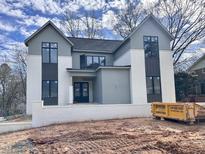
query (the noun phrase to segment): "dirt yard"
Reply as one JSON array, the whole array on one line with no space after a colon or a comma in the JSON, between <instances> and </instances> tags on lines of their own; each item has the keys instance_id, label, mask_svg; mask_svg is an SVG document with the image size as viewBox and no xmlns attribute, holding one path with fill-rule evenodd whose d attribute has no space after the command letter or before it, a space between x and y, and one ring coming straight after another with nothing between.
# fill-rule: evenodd
<instances>
[{"instance_id":1,"label":"dirt yard","mask_svg":"<svg viewBox=\"0 0 205 154\"><path fill-rule=\"evenodd\" d=\"M195 153L205 153L205 122L198 125L189 126L184 124L180 124L175 122L154 120L150 118L133 118L135 119L112 120L92 122L71 123L65 124L55 125L11 133L0 135L0 153L43 153L47 154L54 153L101 153L105 154L114 153L122 153L126 154L133 153L141 153L146 154L150 153L154 154L169 153L179 154L188 153L192 154Z\"/></svg>"}]
</instances>

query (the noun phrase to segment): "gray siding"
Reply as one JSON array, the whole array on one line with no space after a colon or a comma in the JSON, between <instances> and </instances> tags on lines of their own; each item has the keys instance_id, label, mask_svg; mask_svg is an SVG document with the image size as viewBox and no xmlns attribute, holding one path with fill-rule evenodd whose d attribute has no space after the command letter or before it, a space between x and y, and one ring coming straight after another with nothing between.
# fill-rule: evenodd
<instances>
[{"instance_id":1,"label":"gray siding","mask_svg":"<svg viewBox=\"0 0 205 154\"><path fill-rule=\"evenodd\" d=\"M112 66L113 64L113 58L112 54L108 54L104 53L105 54L99 53L95 53L89 52L91 53L85 52L87 53L83 52L72 52L72 63L73 69L80 69L80 55L87 55L96 56L94 55L99 56L105 56L106 60L106 66Z\"/></svg>"},{"instance_id":2,"label":"gray siding","mask_svg":"<svg viewBox=\"0 0 205 154\"><path fill-rule=\"evenodd\" d=\"M94 88L93 93L94 95L93 96L94 102L101 103L102 103L103 99L102 101L102 71L100 70L96 72L96 78L94 79L93 90Z\"/></svg>"},{"instance_id":3,"label":"gray siding","mask_svg":"<svg viewBox=\"0 0 205 154\"><path fill-rule=\"evenodd\" d=\"M114 54L114 60L118 59L118 58L124 54L124 53L129 51L130 47L130 39L129 39L117 50Z\"/></svg>"},{"instance_id":4,"label":"gray siding","mask_svg":"<svg viewBox=\"0 0 205 154\"><path fill-rule=\"evenodd\" d=\"M147 35L150 36L158 36L159 40L159 50L169 50L170 48L170 39L164 31L158 24L158 23L151 18L148 18L150 19L146 21L134 34L131 38L131 48L134 49L144 49L143 42L143 36Z\"/></svg>"},{"instance_id":5,"label":"gray siding","mask_svg":"<svg viewBox=\"0 0 205 154\"><path fill-rule=\"evenodd\" d=\"M71 54L71 45L56 31L53 27L49 25L50 26L48 26L42 30L42 31L29 41L28 46L28 54L35 55L41 55L41 43L44 42L57 42L58 44L58 55L61 56L70 56Z\"/></svg>"},{"instance_id":6,"label":"gray siding","mask_svg":"<svg viewBox=\"0 0 205 154\"><path fill-rule=\"evenodd\" d=\"M102 102L104 103L102 104L123 104L130 103L130 74L129 70L131 69L122 69L108 68L105 68L101 69L101 71L102 77L101 75L102 85L102 100L99 101Z\"/></svg>"}]
</instances>

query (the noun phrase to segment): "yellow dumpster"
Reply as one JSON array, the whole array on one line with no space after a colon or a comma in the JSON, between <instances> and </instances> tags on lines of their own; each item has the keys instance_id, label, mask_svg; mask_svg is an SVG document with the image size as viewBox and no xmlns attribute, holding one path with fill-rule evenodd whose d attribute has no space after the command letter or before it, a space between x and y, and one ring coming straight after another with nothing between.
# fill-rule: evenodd
<instances>
[{"instance_id":1,"label":"yellow dumpster","mask_svg":"<svg viewBox=\"0 0 205 154\"><path fill-rule=\"evenodd\" d=\"M153 116L157 118L162 118L173 119L186 122L190 122L191 123L196 121L197 120L201 119L205 119L205 107L201 105L194 103L163 103L155 102L151 104L153 105L152 106L151 111Z\"/></svg>"}]
</instances>

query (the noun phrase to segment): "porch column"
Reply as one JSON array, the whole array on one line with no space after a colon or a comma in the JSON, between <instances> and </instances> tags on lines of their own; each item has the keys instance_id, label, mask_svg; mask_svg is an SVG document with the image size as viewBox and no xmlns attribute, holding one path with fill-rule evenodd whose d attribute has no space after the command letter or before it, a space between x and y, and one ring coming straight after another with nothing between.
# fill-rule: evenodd
<instances>
[{"instance_id":1,"label":"porch column","mask_svg":"<svg viewBox=\"0 0 205 154\"><path fill-rule=\"evenodd\" d=\"M69 104L73 104L73 80L72 82L73 77L71 76L70 75L70 79L69 92Z\"/></svg>"}]
</instances>

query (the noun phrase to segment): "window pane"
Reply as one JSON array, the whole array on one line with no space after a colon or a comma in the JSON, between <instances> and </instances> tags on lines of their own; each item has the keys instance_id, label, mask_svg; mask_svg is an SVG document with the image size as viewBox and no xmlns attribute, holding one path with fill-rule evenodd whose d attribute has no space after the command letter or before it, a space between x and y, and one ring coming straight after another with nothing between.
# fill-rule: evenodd
<instances>
[{"instance_id":1,"label":"window pane","mask_svg":"<svg viewBox=\"0 0 205 154\"><path fill-rule=\"evenodd\" d=\"M51 85L50 89L51 91L50 90L51 97L58 97L58 82L56 81L50 81L50 87Z\"/></svg>"},{"instance_id":2,"label":"window pane","mask_svg":"<svg viewBox=\"0 0 205 154\"><path fill-rule=\"evenodd\" d=\"M44 98L49 97L49 81L43 81L42 86L43 99Z\"/></svg>"},{"instance_id":3,"label":"window pane","mask_svg":"<svg viewBox=\"0 0 205 154\"><path fill-rule=\"evenodd\" d=\"M145 57L151 57L152 53L150 44L146 42L144 44L145 53Z\"/></svg>"},{"instance_id":4,"label":"window pane","mask_svg":"<svg viewBox=\"0 0 205 154\"><path fill-rule=\"evenodd\" d=\"M99 64L99 57L93 57L93 64Z\"/></svg>"},{"instance_id":5,"label":"window pane","mask_svg":"<svg viewBox=\"0 0 205 154\"><path fill-rule=\"evenodd\" d=\"M57 43L50 43L50 47L53 48L57 48Z\"/></svg>"},{"instance_id":6,"label":"window pane","mask_svg":"<svg viewBox=\"0 0 205 154\"><path fill-rule=\"evenodd\" d=\"M87 83L83 83L83 87L82 85L83 89L83 96L86 96L84 97L88 96L88 84Z\"/></svg>"},{"instance_id":7,"label":"window pane","mask_svg":"<svg viewBox=\"0 0 205 154\"><path fill-rule=\"evenodd\" d=\"M49 48L49 43L47 42L43 42L42 45L42 47L46 47Z\"/></svg>"},{"instance_id":8,"label":"window pane","mask_svg":"<svg viewBox=\"0 0 205 154\"><path fill-rule=\"evenodd\" d=\"M154 36L151 37L151 42L158 42L158 37Z\"/></svg>"},{"instance_id":9,"label":"window pane","mask_svg":"<svg viewBox=\"0 0 205 154\"><path fill-rule=\"evenodd\" d=\"M87 66L91 66L92 64L92 57L91 56L87 56Z\"/></svg>"},{"instance_id":10,"label":"window pane","mask_svg":"<svg viewBox=\"0 0 205 154\"><path fill-rule=\"evenodd\" d=\"M152 56L157 56L158 54L158 45L155 41L154 43L150 43L150 49L152 53Z\"/></svg>"},{"instance_id":11,"label":"window pane","mask_svg":"<svg viewBox=\"0 0 205 154\"><path fill-rule=\"evenodd\" d=\"M148 57L153 57L157 56L159 51L158 48L158 38L157 36L153 36L149 37L150 36L145 36L144 39L144 44L145 56Z\"/></svg>"},{"instance_id":12,"label":"window pane","mask_svg":"<svg viewBox=\"0 0 205 154\"><path fill-rule=\"evenodd\" d=\"M80 95L80 83L75 83L74 86L74 93L75 97L79 97Z\"/></svg>"},{"instance_id":13,"label":"window pane","mask_svg":"<svg viewBox=\"0 0 205 154\"><path fill-rule=\"evenodd\" d=\"M154 83L154 90L155 94L160 94L161 93L160 86L160 77L153 77Z\"/></svg>"},{"instance_id":14,"label":"window pane","mask_svg":"<svg viewBox=\"0 0 205 154\"><path fill-rule=\"evenodd\" d=\"M57 63L57 49L50 49L51 63Z\"/></svg>"},{"instance_id":15,"label":"window pane","mask_svg":"<svg viewBox=\"0 0 205 154\"><path fill-rule=\"evenodd\" d=\"M105 57L100 57L100 64L101 66L105 66Z\"/></svg>"},{"instance_id":16,"label":"window pane","mask_svg":"<svg viewBox=\"0 0 205 154\"><path fill-rule=\"evenodd\" d=\"M42 53L43 58L42 56L43 59L43 63L49 63L49 49L45 48L41 49L43 50Z\"/></svg>"},{"instance_id":17,"label":"window pane","mask_svg":"<svg viewBox=\"0 0 205 154\"><path fill-rule=\"evenodd\" d=\"M153 90L152 77L146 77L146 84L147 90L147 94L153 94Z\"/></svg>"},{"instance_id":18,"label":"window pane","mask_svg":"<svg viewBox=\"0 0 205 154\"><path fill-rule=\"evenodd\" d=\"M150 42L150 39L152 39L148 36L144 36L144 41L146 42Z\"/></svg>"}]
</instances>

